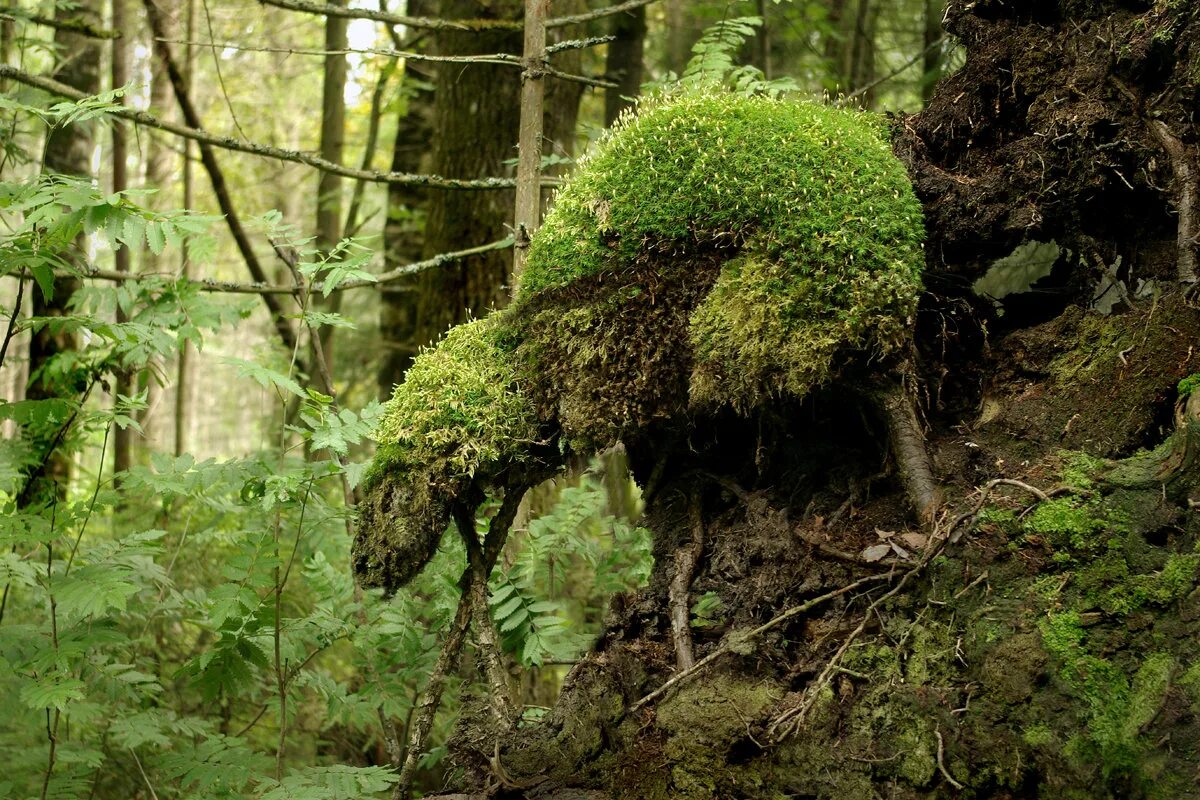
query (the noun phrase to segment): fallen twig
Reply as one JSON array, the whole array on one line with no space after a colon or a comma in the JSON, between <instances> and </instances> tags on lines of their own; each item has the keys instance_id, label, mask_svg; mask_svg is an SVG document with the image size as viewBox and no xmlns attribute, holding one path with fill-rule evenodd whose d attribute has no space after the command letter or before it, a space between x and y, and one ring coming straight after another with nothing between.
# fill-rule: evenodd
<instances>
[{"instance_id":1,"label":"fallen twig","mask_svg":"<svg viewBox=\"0 0 1200 800\"><path fill-rule=\"evenodd\" d=\"M742 649L745 645L768 631L801 614L836 597L846 594L870 583L892 579L894 572L867 576L849 584L788 609L760 626L745 632L736 631L731 633L717 649L697 662L690 668L677 673L656 689L643 697L630 707L630 711L635 711L654 701L689 679L725 654Z\"/></svg>"},{"instance_id":2,"label":"fallen twig","mask_svg":"<svg viewBox=\"0 0 1200 800\"><path fill-rule=\"evenodd\" d=\"M939 729L935 729L935 732L938 744L937 753L937 765L940 772L947 782L960 791L965 787L950 774L944 763L944 741Z\"/></svg>"}]
</instances>

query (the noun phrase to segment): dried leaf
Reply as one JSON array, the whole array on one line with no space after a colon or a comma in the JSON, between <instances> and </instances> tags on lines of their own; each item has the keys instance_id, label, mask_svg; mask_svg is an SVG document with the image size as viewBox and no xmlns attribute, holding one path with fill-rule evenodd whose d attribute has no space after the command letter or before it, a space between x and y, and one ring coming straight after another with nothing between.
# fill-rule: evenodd
<instances>
[{"instance_id":1,"label":"dried leaf","mask_svg":"<svg viewBox=\"0 0 1200 800\"><path fill-rule=\"evenodd\" d=\"M908 547L917 551L921 551L925 549L928 543L928 537L923 534L912 532L900 535L901 541Z\"/></svg>"},{"instance_id":2,"label":"dried leaf","mask_svg":"<svg viewBox=\"0 0 1200 800\"><path fill-rule=\"evenodd\" d=\"M872 563L880 561L885 557L891 553L891 546L884 544L880 544L869 547L862 551L861 557L866 561Z\"/></svg>"}]
</instances>

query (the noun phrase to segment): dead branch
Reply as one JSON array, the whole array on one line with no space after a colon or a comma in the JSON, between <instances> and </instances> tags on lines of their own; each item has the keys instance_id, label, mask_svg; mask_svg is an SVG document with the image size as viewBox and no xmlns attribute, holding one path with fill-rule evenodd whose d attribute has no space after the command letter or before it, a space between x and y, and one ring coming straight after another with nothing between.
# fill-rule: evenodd
<instances>
[{"instance_id":1,"label":"dead branch","mask_svg":"<svg viewBox=\"0 0 1200 800\"><path fill-rule=\"evenodd\" d=\"M217 293L251 294L295 295L298 291L295 285L285 285L261 283L241 283L203 279L199 280L187 278L175 273L140 273L134 274L96 268L83 271L62 271L63 275L116 282L133 281L156 277L172 280L185 280L198 286L201 291ZM483 253L512 247L513 239L510 237L472 248L439 254L428 259L401 266L380 274L373 280L361 279L346 281L333 288L330 292L339 292L344 290L374 287L393 283L414 274ZM315 284L308 289L314 293L325 293L322 284Z\"/></svg>"},{"instance_id":2,"label":"dead branch","mask_svg":"<svg viewBox=\"0 0 1200 800\"><path fill-rule=\"evenodd\" d=\"M34 14L22 9L9 6L0 10L0 19L33 24L73 33L79 35L92 38L113 40L122 38L122 33L117 30L106 29L93 25L82 19L77 18L69 19L57 19Z\"/></svg>"},{"instance_id":3,"label":"dead branch","mask_svg":"<svg viewBox=\"0 0 1200 800\"><path fill-rule=\"evenodd\" d=\"M215 135L201 129L198 119L185 125L162 120L144 111L129 108L110 110L111 116L161 130L209 146L307 166L344 177L382 183L396 184L438 189L463 190L489 190L512 189L515 185L515 179L497 177L474 179L456 179L433 175L365 170L333 163L307 153ZM33 75L8 65L0 65L0 79L9 79L75 101L87 99L88 95L52 79ZM562 182L558 179L543 178L542 186L559 186ZM165 36L158 45L165 47Z\"/></svg>"},{"instance_id":4,"label":"dead branch","mask_svg":"<svg viewBox=\"0 0 1200 800\"><path fill-rule=\"evenodd\" d=\"M471 32L479 32L499 30L522 30L522 20L452 20L401 15L389 12L358 8L348 8L301 0L259 0L260 4L311 14L373 20L387 24L432 30L453 30ZM613 6L573 15L546 19L546 27L555 28L581 24L649 5L656 0L628 0Z\"/></svg>"},{"instance_id":5,"label":"dead branch","mask_svg":"<svg viewBox=\"0 0 1200 800\"><path fill-rule=\"evenodd\" d=\"M233 43L214 43L165 38L166 43L227 49L245 52L277 53L291 55L322 56L360 54L383 56L392 59L402 59L410 61L439 62L470 64L505 65L520 68L525 67L522 58L514 54L502 53L471 55L436 55L386 48L359 48L333 49L250 46ZM610 81L566 72L545 64L541 70L547 75L562 80L600 88L613 88L617 85ZM612 37L598 37L598 40L581 40L589 43L600 43ZM547 47L544 52L548 56L553 50ZM581 46L580 40L569 44Z\"/></svg>"},{"instance_id":6,"label":"dead branch","mask_svg":"<svg viewBox=\"0 0 1200 800\"><path fill-rule=\"evenodd\" d=\"M680 670L690 669L695 663L690 627L690 589L704 545L704 527L700 492L693 492L689 506L690 540L675 552L675 571L668 590L671 627L677 658L677 665Z\"/></svg>"},{"instance_id":7,"label":"dead branch","mask_svg":"<svg viewBox=\"0 0 1200 800\"><path fill-rule=\"evenodd\" d=\"M258 259L233 204L224 175L217 161L212 146L200 141L199 146L202 162L209 176L213 191L231 234L254 281L265 283L267 276ZM186 80L175 62L169 46L162 42L155 42L157 54L166 71L182 114L188 125L198 130L201 126L200 118L189 96ZM272 295L264 294L262 298L286 349L295 351L297 343L297 336L281 305ZM153 36L163 39L166 28L159 9L152 0L143 1Z\"/></svg>"}]
</instances>

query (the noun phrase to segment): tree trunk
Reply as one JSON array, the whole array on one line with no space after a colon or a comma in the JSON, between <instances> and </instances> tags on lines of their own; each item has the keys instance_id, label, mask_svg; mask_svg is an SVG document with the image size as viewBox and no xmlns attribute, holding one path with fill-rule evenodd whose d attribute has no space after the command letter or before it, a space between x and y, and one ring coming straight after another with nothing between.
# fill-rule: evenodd
<instances>
[{"instance_id":1,"label":"tree trunk","mask_svg":"<svg viewBox=\"0 0 1200 800\"><path fill-rule=\"evenodd\" d=\"M610 127L622 111L631 105L631 99L639 95L644 72L644 48L646 32L646 7L640 7L630 12L614 16L612 23L612 35L616 37L608 46L606 66L606 79L616 82L618 86L605 90L605 125Z\"/></svg>"},{"instance_id":2,"label":"tree trunk","mask_svg":"<svg viewBox=\"0 0 1200 800\"><path fill-rule=\"evenodd\" d=\"M450 750L463 771L462 789L479 797L498 781L516 795L541 798L932 798L966 797L1195 798L1200 602L1194 507L1200 502L1199 399L1177 397L1200 373L1200 320L1178 266L1196 258L1195 181L1200 133L1191 114L1200 95L1200 16L1191 4L1066 0L1039 3L950 0L946 27L968 50L965 67L940 83L923 113L895 121L895 146L926 210L926 294L916 322L915 395L923 407L880 410L873 386L829 386L799 403L780 400L754 418L697 415L683 439L652 433L625 444L647 504L643 523L654 532L655 567L647 588L614 600L604 634L567 677L556 705L539 724L498 732L481 716L461 721ZM996 302L973 293L974 282L1029 241L1054 243L1060 255L1047 277ZM934 470L919 479L950 508L921 533L891 451L929 449ZM681 611L709 592L722 600L722 634L689 627ZM905 419L894 449L884 418Z\"/></svg>"},{"instance_id":3,"label":"tree trunk","mask_svg":"<svg viewBox=\"0 0 1200 800\"><path fill-rule=\"evenodd\" d=\"M322 159L339 165L343 159L346 111L344 98L347 76L346 56L342 53L347 49L347 19L328 15L325 19L325 49L327 53L324 57L320 149ZM320 172L318 185L316 232L316 248L324 253L330 253L342 238L342 178L327 172ZM321 349L331 376L334 368L333 326L319 326L315 334L321 338ZM337 313L341 306L342 293L335 293L328 298L316 301L324 312ZM310 347L309 363L316 364L317 349ZM345 6L347 0L331 0L332 5ZM331 391L333 387L324 387L324 391ZM314 368L314 377L321 373Z\"/></svg>"},{"instance_id":4,"label":"tree trunk","mask_svg":"<svg viewBox=\"0 0 1200 800\"><path fill-rule=\"evenodd\" d=\"M432 140L435 73L428 64L409 60L405 63L400 88L405 97L404 110L397 124L390 170L400 172L415 173L429 170L429 144ZM385 399L391 396L393 388L400 380L420 345L415 340L415 298L411 296L413 280L387 287L381 294L380 333L385 352L377 378L380 396ZM390 184L387 191L387 211L383 229L384 269L388 270L419 260L423 252L423 224L429 202L425 192L410 186ZM435 0L409 0L406 11L413 16L433 16L437 11ZM393 43L399 50L401 43L399 37L393 33Z\"/></svg>"},{"instance_id":5,"label":"tree trunk","mask_svg":"<svg viewBox=\"0 0 1200 800\"><path fill-rule=\"evenodd\" d=\"M55 51L62 56L53 76L56 80L89 94L99 93L100 86L101 40L56 28L54 36ZM82 177L90 176L95 124L91 122L81 122L52 129L45 144L43 168L46 172ZM43 326L31 336L29 350L29 368L31 377L58 354L76 349L75 336L69 333L53 332ZM32 315L37 317L60 316L66 313L69 299L79 287L79 281L71 278L59 278L54 281L53 296L46 299L40 290L32 290ZM59 452L46 452L42 465L29 476L29 487L44 481L54 484L59 492L64 492L70 479L70 460ZM78 397L86 388L71 381L66 384L42 376L32 379L26 394L27 399L36 400L57 397ZM100 0L85 0L70 10L57 9L55 13L98 25L101 20ZM76 251L68 256L82 262L87 259L87 241L81 236L76 244ZM35 453L52 445L56 433L48 432L44 441L35 442Z\"/></svg>"},{"instance_id":6,"label":"tree trunk","mask_svg":"<svg viewBox=\"0 0 1200 800\"><path fill-rule=\"evenodd\" d=\"M113 125L112 130L112 170L111 183L114 194L128 189L128 163L127 128L123 125ZM132 449L133 429L116 426L112 434L114 480L119 486L120 476L132 466ZM124 87L129 81L129 44L127 38L113 39L111 53L111 86L114 90ZM114 30L123 31L130 29L127 11L127 0L111 0L111 21ZM114 403L119 402L119 397L132 395L132 375L127 371L121 370L115 376L113 397ZM114 268L119 272L129 272L131 263L129 246L121 246L114 254ZM118 308L116 318L118 323L127 321L124 312ZM121 105L127 105L127 99L122 96L119 101Z\"/></svg>"}]
</instances>

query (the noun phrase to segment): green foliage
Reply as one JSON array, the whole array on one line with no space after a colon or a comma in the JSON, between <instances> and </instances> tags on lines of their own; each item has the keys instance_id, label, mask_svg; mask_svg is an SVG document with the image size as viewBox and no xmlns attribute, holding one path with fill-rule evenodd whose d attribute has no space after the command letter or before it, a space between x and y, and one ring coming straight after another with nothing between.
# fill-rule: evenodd
<instances>
[{"instance_id":1,"label":"green foliage","mask_svg":"<svg viewBox=\"0 0 1200 800\"><path fill-rule=\"evenodd\" d=\"M579 484L562 487L551 510L531 520L527 532L519 537L520 547L509 567L493 575L490 600L493 617L502 636L503 647L525 666L537 666L547 661L572 661L599 632L599 619L593 612L610 595L639 587L648 580L651 564L649 532L605 512L608 492L594 474L587 473ZM572 620L586 620L582 626Z\"/></svg>"},{"instance_id":2,"label":"green foliage","mask_svg":"<svg viewBox=\"0 0 1200 800\"><path fill-rule=\"evenodd\" d=\"M755 15L721 20L710 26L692 47L693 56L679 81L680 85L689 88L712 88L724 85L740 94L748 96L758 94L774 97L799 90L798 84L791 78L767 80L761 70L753 66L736 64L735 59L748 40L754 37L763 25L763 19Z\"/></svg>"}]
</instances>

